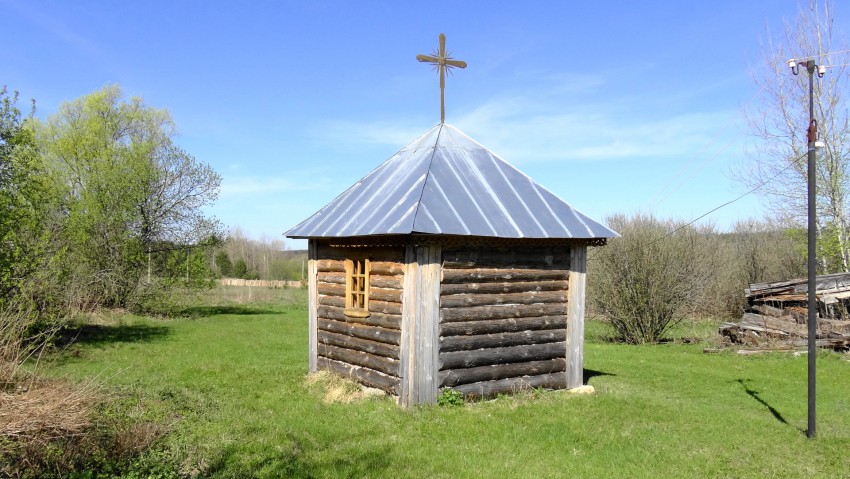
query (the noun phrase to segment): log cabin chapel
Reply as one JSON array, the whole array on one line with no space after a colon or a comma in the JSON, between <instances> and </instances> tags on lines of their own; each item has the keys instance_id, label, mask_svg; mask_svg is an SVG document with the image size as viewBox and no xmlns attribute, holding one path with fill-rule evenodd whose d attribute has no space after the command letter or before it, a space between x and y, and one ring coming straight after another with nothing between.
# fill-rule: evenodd
<instances>
[{"instance_id":1,"label":"log cabin chapel","mask_svg":"<svg viewBox=\"0 0 850 479\"><path fill-rule=\"evenodd\" d=\"M456 128L443 121L398 152L306 220L285 232L286 237L308 239L309 371L330 370L395 396L401 406L435 403L441 389L452 388L469 397L486 397L531 387L574 388L583 385L583 352L585 276L588 246L601 246L618 234L581 213ZM440 48L435 57L421 56L420 61L447 60L442 34Z\"/></svg>"}]
</instances>

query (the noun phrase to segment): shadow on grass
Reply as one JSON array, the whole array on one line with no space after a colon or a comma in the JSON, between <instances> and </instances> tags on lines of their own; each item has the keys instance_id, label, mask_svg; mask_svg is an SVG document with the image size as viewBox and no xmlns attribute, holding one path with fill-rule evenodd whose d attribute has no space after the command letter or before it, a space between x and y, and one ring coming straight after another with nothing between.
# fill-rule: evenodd
<instances>
[{"instance_id":1,"label":"shadow on grass","mask_svg":"<svg viewBox=\"0 0 850 479\"><path fill-rule=\"evenodd\" d=\"M772 406L760 397L759 391L752 389L747 383L750 381L746 379L737 379L736 381L741 384L747 394L750 396L760 404L767 408L769 412L773 415L773 417L783 424L788 425L788 423L779 411Z\"/></svg>"},{"instance_id":2,"label":"shadow on grass","mask_svg":"<svg viewBox=\"0 0 850 479\"><path fill-rule=\"evenodd\" d=\"M169 328L162 326L156 326L137 324L135 325L117 325L113 326L101 325L85 325L65 330L60 336L57 341L60 346L64 346L72 344L84 344L97 346L112 343L150 342L156 340L162 339L170 333Z\"/></svg>"},{"instance_id":3,"label":"shadow on grass","mask_svg":"<svg viewBox=\"0 0 850 479\"><path fill-rule=\"evenodd\" d=\"M389 469L390 465L387 448L367 449L328 457L317 454L318 450L311 451L310 445L296 439L282 450L265 449L261 457L257 457L256 452L244 450L238 446L229 446L219 452L204 472L210 476L235 477L277 477L300 478L349 477L391 477ZM319 445L314 443L314 449Z\"/></svg>"},{"instance_id":4,"label":"shadow on grass","mask_svg":"<svg viewBox=\"0 0 850 479\"><path fill-rule=\"evenodd\" d=\"M178 316L192 317L196 318L201 317L205 317L217 315L246 315L277 314L279 311L240 305L227 305L225 306L201 306L184 308L178 312Z\"/></svg>"},{"instance_id":5,"label":"shadow on grass","mask_svg":"<svg viewBox=\"0 0 850 479\"><path fill-rule=\"evenodd\" d=\"M595 377L608 376L616 376L615 374L598 371L589 369L583 369L583 384L588 386L590 379Z\"/></svg>"}]
</instances>

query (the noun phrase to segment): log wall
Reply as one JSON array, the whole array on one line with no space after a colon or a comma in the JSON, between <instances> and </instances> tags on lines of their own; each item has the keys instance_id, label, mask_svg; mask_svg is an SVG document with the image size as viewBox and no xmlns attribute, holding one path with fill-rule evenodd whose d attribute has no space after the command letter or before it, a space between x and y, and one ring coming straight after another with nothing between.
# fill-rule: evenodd
<instances>
[{"instance_id":1,"label":"log wall","mask_svg":"<svg viewBox=\"0 0 850 479\"><path fill-rule=\"evenodd\" d=\"M443 249L440 319L439 386L461 391L469 397L491 396L532 387L565 388L567 383L567 324L571 252L568 246L554 247L521 247L509 248L459 247Z\"/></svg>"},{"instance_id":2,"label":"log wall","mask_svg":"<svg viewBox=\"0 0 850 479\"><path fill-rule=\"evenodd\" d=\"M358 255L365 253L369 258L371 266L369 300L369 316L364 318L349 317L344 314L345 304L345 261L347 253L355 249L317 244L316 279L317 366L355 379L362 383L395 395L399 393L402 303L404 276L404 247L388 248L384 247L356 248Z\"/></svg>"}]
</instances>

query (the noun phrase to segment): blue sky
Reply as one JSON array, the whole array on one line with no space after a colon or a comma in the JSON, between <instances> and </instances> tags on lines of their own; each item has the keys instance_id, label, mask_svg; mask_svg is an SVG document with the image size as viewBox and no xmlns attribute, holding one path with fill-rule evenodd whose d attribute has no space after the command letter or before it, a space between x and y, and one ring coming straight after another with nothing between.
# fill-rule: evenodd
<instances>
[{"instance_id":1,"label":"blue sky","mask_svg":"<svg viewBox=\"0 0 850 479\"><path fill-rule=\"evenodd\" d=\"M795 0L683 2L650 1L550 2L117 2L0 0L0 82L37 101L39 117L55 112L61 102L79 97L109 84L120 84L127 95L142 96L149 105L168 109L180 128L179 144L223 175L221 197L210 211L229 227L239 226L251 236L273 238L311 214L440 120L437 73L414 57L435 50L439 32L446 32L448 51L470 65L447 78L446 119L588 215L600 220L613 213L651 212L664 217L693 218L746 191L731 178L745 157L747 136L741 110L759 100L751 75L768 27L776 33L798 12ZM752 195L705 218L725 229L739 219L764 216L759 197ZM838 23L847 23L848 15L839 4Z\"/></svg>"}]
</instances>

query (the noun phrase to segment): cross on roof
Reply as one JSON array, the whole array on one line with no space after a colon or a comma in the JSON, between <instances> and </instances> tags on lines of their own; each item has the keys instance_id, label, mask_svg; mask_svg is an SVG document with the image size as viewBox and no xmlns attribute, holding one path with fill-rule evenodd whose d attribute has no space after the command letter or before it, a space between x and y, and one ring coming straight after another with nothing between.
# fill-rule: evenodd
<instances>
[{"instance_id":1,"label":"cross on roof","mask_svg":"<svg viewBox=\"0 0 850 479\"><path fill-rule=\"evenodd\" d=\"M466 62L452 59L449 55L445 48L445 36L442 32L439 36L439 50L432 55L428 55L420 54L415 57L419 62L427 62L432 64L439 70L440 80L440 89L441 123L444 123L445 117L444 97L445 83L445 72L455 67L460 68L466 68Z\"/></svg>"}]
</instances>

